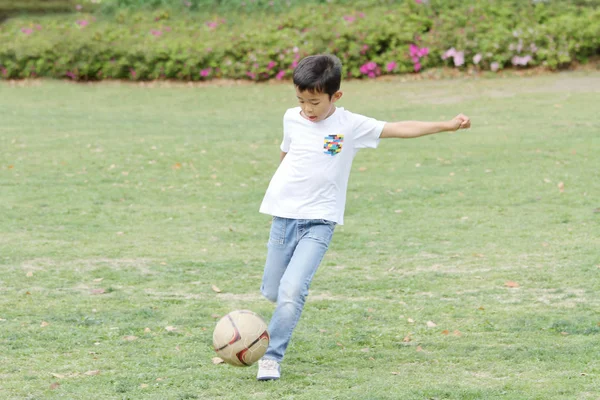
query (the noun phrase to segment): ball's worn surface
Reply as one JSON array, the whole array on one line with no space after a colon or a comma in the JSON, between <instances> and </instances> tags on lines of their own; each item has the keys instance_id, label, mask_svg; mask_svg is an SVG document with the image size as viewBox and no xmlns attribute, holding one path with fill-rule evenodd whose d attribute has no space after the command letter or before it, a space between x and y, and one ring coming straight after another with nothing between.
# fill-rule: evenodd
<instances>
[{"instance_id":1,"label":"ball's worn surface","mask_svg":"<svg viewBox=\"0 0 600 400\"><path fill-rule=\"evenodd\" d=\"M226 363L236 366L250 366L261 358L266 352L269 342L269 335L265 321L257 314L248 310L237 310L229 313L219 320L213 332L213 346L219 357L223 359Z\"/></svg>"}]
</instances>

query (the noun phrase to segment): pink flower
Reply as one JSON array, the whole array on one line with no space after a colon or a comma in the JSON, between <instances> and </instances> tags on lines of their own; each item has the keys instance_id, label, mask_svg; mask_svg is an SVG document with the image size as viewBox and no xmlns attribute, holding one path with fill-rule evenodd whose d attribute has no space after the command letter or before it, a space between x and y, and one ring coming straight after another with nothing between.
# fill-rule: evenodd
<instances>
[{"instance_id":1,"label":"pink flower","mask_svg":"<svg viewBox=\"0 0 600 400\"><path fill-rule=\"evenodd\" d=\"M392 72L396 67L397 66L396 62L392 61L393 62L389 62L386 66L386 70L389 72Z\"/></svg>"},{"instance_id":2,"label":"pink flower","mask_svg":"<svg viewBox=\"0 0 600 400\"><path fill-rule=\"evenodd\" d=\"M526 66L531 60L532 62L532 57L529 55L527 55L522 57L516 56L514 56L511 61L514 66Z\"/></svg>"},{"instance_id":3,"label":"pink flower","mask_svg":"<svg viewBox=\"0 0 600 400\"><path fill-rule=\"evenodd\" d=\"M523 41L524 40L520 39L517 46L517 52L520 53L522 51L523 47Z\"/></svg>"},{"instance_id":4,"label":"pink flower","mask_svg":"<svg viewBox=\"0 0 600 400\"><path fill-rule=\"evenodd\" d=\"M452 47L453 48L448 49L442 56L442 59L445 60L448 58L453 57L454 57L456 53L456 49Z\"/></svg>"},{"instance_id":5,"label":"pink flower","mask_svg":"<svg viewBox=\"0 0 600 400\"><path fill-rule=\"evenodd\" d=\"M419 47L414 44L410 44L409 49L411 58L412 57L420 56L419 55Z\"/></svg>"},{"instance_id":6,"label":"pink flower","mask_svg":"<svg viewBox=\"0 0 600 400\"><path fill-rule=\"evenodd\" d=\"M218 27L218 22L212 21L208 21L210 22L206 22L206 26L210 29L214 30L215 29Z\"/></svg>"},{"instance_id":7,"label":"pink flower","mask_svg":"<svg viewBox=\"0 0 600 400\"><path fill-rule=\"evenodd\" d=\"M64 74L68 77L73 80L77 79L76 78L76 75L72 72L70 71L68 71Z\"/></svg>"},{"instance_id":8,"label":"pink flower","mask_svg":"<svg viewBox=\"0 0 600 400\"><path fill-rule=\"evenodd\" d=\"M79 5L75 5L77 6L75 7L77 11L83 10L81 9L83 8L82 5L78 4Z\"/></svg>"},{"instance_id":9,"label":"pink flower","mask_svg":"<svg viewBox=\"0 0 600 400\"><path fill-rule=\"evenodd\" d=\"M270 61L267 66L267 70L270 70L276 66L276 62L274 61Z\"/></svg>"},{"instance_id":10,"label":"pink flower","mask_svg":"<svg viewBox=\"0 0 600 400\"><path fill-rule=\"evenodd\" d=\"M375 62L371 61L366 63L361 66L359 70L360 70L361 74L367 75L370 77L374 77L380 73L378 66Z\"/></svg>"},{"instance_id":11,"label":"pink flower","mask_svg":"<svg viewBox=\"0 0 600 400\"><path fill-rule=\"evenodd\" d=\"M170 26L166 26L165 25L164 30L168 32L172 31L172 28Z\"/></svg>"},{"instance_id":12,"label":"pink flower","mask_svg":"<svg viewBox=\"0 0 600 400\"><path fill-rule=\"evenodd\" d=\"M278 80L282 80L285 75L285 71L284 70L280 70L276 75L276 79Z\"/></svg>"},{"instance_id":13,"label":"pink flower","mask_svg":"<svg viewBox=\"0 0 600 400\"><path fill-rule=\"evenodd\" d=\"M369 48L369 46L365 44L366 45L363 45L361 50L360 53L364 55L365 53L366 55L366 53Z\"/></svg>"},{"instance_id":14,"label":"pink flower","mask_svg":"<svg viewBox=\"0 0 600 400\"><path fill-rule=\"evenodd\" d=\"M3 67L0 68L0 72L1 72L3 76L6 76L8 73L7 69Z\"/></svg>"},{"instance_id":15,"label":"pink flower","mask_svg":"<svg viewBox=\"0 0 600 400\"><path fill-rule=\"evenodd\" d=\"M131 77L135 79L137 75L136 71L132 68L130 68L130 71Z\"/></svg>"},{"instance_id":16,"label":"pink flower","mask_svg":"<svg viewBox=\"0 0 600 400\"><path fill-rule=\"evenodd\" d=\"M29 28L21 28L21 32L25 34L25 35L29 35L33 33L33 29Z\"/></svg>"},{"instance_id":17,"label":"pink flower","mask_svg":"<svg viewBox=\"0 0 600 400\"><path fill-rule=\"evenodd\" d=\"M530 45L530 49L532 53L536 53L538 50L537 46L533 43Z\"/></svg>"},{"instance_id":18,"label":"pink flower","mask_svg":"<svg viewBox=\"0 0 600 400\"><path fill-rule=\"evenodd\" d=\"M365 16L364 12L361 12L357 15L361 18L365 18Z\"/></svg>"},{"instance_id":19,"label":"pink flower","mask_svg":"<svg viewBox=\"0 0 600 400\"><path fill-rule=\"evenodd\" d=\"M354 22L356 18L356 17L349 15L347 15L343 17L344 20L350 23Z\"/></svg>"},{"instance_id":20,"label":"pink flower","mask_svg":"<svg viewBox=\"0 0 600 400\"><path fill-rule=\"evenodd\" d=\"M42 29L42 26L38 24L38 25L35 26L35 29L39 31L43 30Z\"/></svg>"},{"instance_id":21,"label":"pink flower","mask_svg":"<svg viewBox=\"0 0 600 400\"><path fill-rule=\"evenodd\" d=\"M162 35L162 31L154 29L153 28L150 32L153 36L160 37Z\"/></svg>"},{"instance_id":22,"label":"pink flower","mask_svg":"<svg viewBox=\"0 0 600 400\"><path fill-rule=\"evenodd\" d=\"M415 0L415 3L420 4L424 3L423 2L423 0Z\"/></svg>"},{"instance_id":23,"label":"pink flower","mask_svg":"<svg viewBox=\"0 0 600 400\"><path fill-rule=\"evenodd\" d=\"M212 71L212 68L208 68L200 71L200 75L201 77L205 77L209 76Z\"/></svg>"},{"instance_id":24,"label":"pink flower","mask_svg":"<svg viewBox=\"0 0 600 400\"><path fill-rule=\"evenodd\" d=\"M295 59L290 66L290 69L295 69L297 67L298 63L297 59L296 61Z\"/></svg>"},{"instance_id":25,"label":"pink flower","mask_svg":"<svg viewBox=\"0 0 600 400\"><path fill-rule=\"evenodd\" d=\"M490 67L493 72L497 72L499 70L500 66L498 62L492 62L490 66Z\"/></svg>"},{"instance_id":26,"label":"pink flower","mask_svg":"<svg viewBox=\"0 0 600 400\"><path fill-rule=\"evenodd\" d=\"M464 63L464 52L460 51L461 52L456 52L456 53L453 58L455 66L462 66Z\"/></svg>"},{"instance_id":27,"label":"pink flower","mask_svg":"<svg viewBox=\"0 0 600 400\"><path fill-rule=\"evenodd\" d=\"M83 28L87 26L89 23L89 21L87 20L78 20L77 19L76 24Z\"/></svg>"},{"instance_id":28,"label":"pink flower","mask_svg":"<svg viewBox=\"0 0 600 400\"><path fill-rule=\"evenodd\" d=\"M473 62L475 65L479 64L480 60L481 62L482 56L479 52L478 54L476 54L473 58Z\"/></svg>"},{"instance_id":29,"label":"pink flower","mask_svg":"<svg viewBox=\"0 0 600 400\"><path fill-rule=\"evenodd\" d=\"M256 78L256 74L250 71L246 72L246 75L250 78L254 80Z\"/></svg>"},{"instance_id":30,"label":"pink flower","mask_svg":"<svg viewBox=\"0 0 600 400\"><path fill-rule=\"evenodd\" d=\"M409 45L409 50L414 66L415 64L415 71L419 71L421 69L420 58L424 57L429 54L429 50L427 47L421 48L414 44Z\"/></svg>"},{"instance_id":31,"label":"pink flower","mask_svg":"<svg viewBox=\"0 0 600 400\"><path fill-rule=\"evenodd\" d=\"M454 62L455 67L456 66L462 66L464 63L464 52L460 51L458 51L454 48L450 48L442 55L442 59L445 60L448 58L452 57Z\"/></svg>"}]
</instances>

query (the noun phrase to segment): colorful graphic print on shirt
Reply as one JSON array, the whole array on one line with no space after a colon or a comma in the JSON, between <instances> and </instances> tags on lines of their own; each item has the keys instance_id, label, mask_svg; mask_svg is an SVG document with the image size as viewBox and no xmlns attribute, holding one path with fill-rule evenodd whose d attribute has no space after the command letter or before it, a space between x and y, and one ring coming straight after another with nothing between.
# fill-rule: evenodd
<instances>
[{"instance_id":1,"label":"colorful graphic print on shirt","mask_svg":"<svg viewBox=\"0 0 600 400\"><path fill-rule=\"evenodd\" d=\"M324 153L333 156L341 152L343 143L343 135L329 135L324 138L324 149L325 149Z\"/></svg>"}]
</instances>

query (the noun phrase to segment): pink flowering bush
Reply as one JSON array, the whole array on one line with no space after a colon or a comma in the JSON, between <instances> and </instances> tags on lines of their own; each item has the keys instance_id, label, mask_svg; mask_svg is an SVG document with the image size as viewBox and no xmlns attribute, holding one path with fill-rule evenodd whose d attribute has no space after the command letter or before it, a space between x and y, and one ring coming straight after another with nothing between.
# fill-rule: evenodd
<instances>
[{"instance_id":1,"label":"pink flowering bush","mask_svg":"<svg viewBox=\"0 0 600 400\"><path fill-rule=\"evenodd\" d=\"M421 59L429 54L429 49L426 47L420 48L416 45L414 44L410 44L409 48L410 54L411 59L414 65L414 69L416 73L420 71L422 66L421 63Z\"/></svg>"},{"instance_id":2,"label":"pink flowering bush","mask_svg":"<svg viewBox=\"0 0 600 400\"><path fill-rule=\"evenodd\" d=\"M359 69L360 73L370 78L374 78L380 75L381 74L381 70L377 63L371 61L362 65Z\"/></svg>"},{"instance_id":3,"label":"pink flowering bush","mask_svg":"<svg viewBox=\"0 0 600 400\"><path fill-rule=\"evenodd\" d=\"M210 68L203 69L200 71L200 75L202 78L206 78L210 76L212 72L213 69L209 67Z\"/></svg>"},{"instance_id":4,"label":"pink flowering bush","mask_svg":"<svg viewBox=\"0 0 600 400\"><path fill-rule=\"evenodd\" d=\"M137 15L119 14L112 20L96 19L84 9L70 16L43 20L35 16L5 21L0 27L0 79L43 77L77 80L121 79L132 80L170 79L196 81L224 78L260 81L290 79L300 60L307 55L326 52L336 54L344 63L344 77L369 79L388 74L419 73L427 69L444 67L468 70L494 71L541 66L554 69L568 66L575 62L585 62L600 53L600 24L590 23L600 19L600 11L591 7L575 7L566 2L535 3L517 0L504 0L501 6L494 2L465 3L457 1L415 0L396 3L393 7L376 6L359 11L347 6L314 5L306 8L296 8L260 19L252 15L223 18L217 15L210 19L193 13L175 20L165 11ZM194 2L181 7L193 8Z\"/></svg>"}]
</instances>

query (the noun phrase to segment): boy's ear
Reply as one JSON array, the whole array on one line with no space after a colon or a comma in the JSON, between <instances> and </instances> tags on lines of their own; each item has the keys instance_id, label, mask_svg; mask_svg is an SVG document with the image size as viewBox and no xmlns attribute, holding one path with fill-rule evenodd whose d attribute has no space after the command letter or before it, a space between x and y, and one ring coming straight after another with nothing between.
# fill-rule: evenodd
<instances>
[{"instance_id":1,"label":"boy's ear","mask_svg":"<svg viewBox=\"0 0 600 400\"><path fill-rule=\"evenodd\" d=\"M343 96L343 92L339 91L337 91L332 97L332 102L336 102L338 100Z\"/></svg>"}]
</instances>

